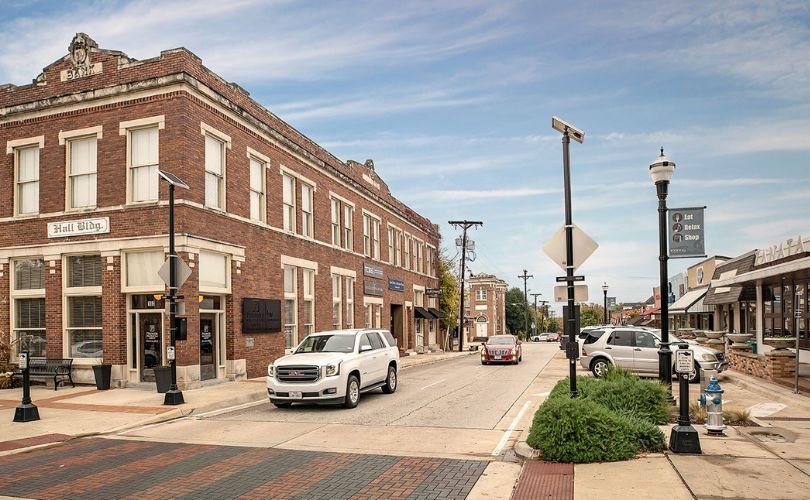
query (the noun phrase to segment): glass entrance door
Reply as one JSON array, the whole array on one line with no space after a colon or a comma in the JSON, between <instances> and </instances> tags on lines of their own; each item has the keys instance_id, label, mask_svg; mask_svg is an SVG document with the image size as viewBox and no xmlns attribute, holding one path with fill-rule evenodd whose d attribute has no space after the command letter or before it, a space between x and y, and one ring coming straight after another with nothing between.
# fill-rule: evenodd
<instances>
[{"instance_id":1,"label":"glass entrance door","mask_svg":"<svg viewBox=\"0 0 810 500\"><path fill-rule=\"evenodd\" d=\"M162 349L162 313L139 313L136 315L141 343L140 357L141 377L142 382L155 382L154 368L163 364Z\"/></svg>"},{"instance_id":2,"label":"glass entrance door","mask_svg":"<svg viewBox=\"0 0 810 500\"><path fill-rule=\"evenodd\" d=\"M217 329L216 314L200 314L200 376L201 380L207 380L216 378L216 358L215 354L216 350Z\"/></svg>"}]
</instances>

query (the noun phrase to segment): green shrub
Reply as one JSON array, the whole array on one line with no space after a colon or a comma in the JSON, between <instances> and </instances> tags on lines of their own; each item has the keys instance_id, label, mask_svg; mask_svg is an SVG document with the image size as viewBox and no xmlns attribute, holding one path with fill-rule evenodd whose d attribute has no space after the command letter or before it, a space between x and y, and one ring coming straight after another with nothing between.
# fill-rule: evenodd
<instances>
[{"instance_id":1,"label":"green shrub","mask_svg":"<svg viewBox=\"0 0 810 500\"><path fill-rule=\"evenodd\" d=\"M634 374L628 369L611 364L610 364L605 374L602 378L605 381L609 382L628 379L635 380L639 380L639 377Z\"/></svg>"},{"instance_id":2,"label":"green shrub","mask_svg":"<svg viewBox=\"0 0 810 500\"><path fill-rule=\"evenodd\" d=\"M654 424L664 424L669 422L669 406L667 402L667 391L664 385L657 381L644 380L637 377L625 377L617 376L612 380L602 380L590 387L584 397L621 415L642 419Z\"/></svg>"},{"instance_id":3,"label":"green shrub","mask_svg":"<svg viewBox=\"0 0 810 500\"><path fill-rule=\"evenodd\" d=\"M658 452L666 449L666 445L665 436L658 426L648 421L633 417L625 417L630 427L632 441L639 446L640 451Z\"/></svg>"},{"instance_id":4,"label":"green shrub","mask_svg":"<svg viewBox=\"0 0 810 500\"><path fill-rule=\"evenodd\" d=\"M557 382L557 383L549 394L548 399L565 398L570 399L570 378L567 377ZM599 383L599 380L589 376L576 376L577 390L579 397L585 397L593 386Z\"/></svg>"},{"instance_id":5,"label":"green shrub","mask_svg":"<svg viewBox=\"0 0 810 500\"><path fill-rule=\"evenodd\" d=\"M574 399L558 397L544 402L535 415L527 442L531 447L541 450L544 460L563 462L586 463L600 461L617 461L631 458L641 447L633 441L634 436L644 433L640 430L636 432L629 420L618 415L604 407L585 398Z\"/></svg>"}]
</instances>

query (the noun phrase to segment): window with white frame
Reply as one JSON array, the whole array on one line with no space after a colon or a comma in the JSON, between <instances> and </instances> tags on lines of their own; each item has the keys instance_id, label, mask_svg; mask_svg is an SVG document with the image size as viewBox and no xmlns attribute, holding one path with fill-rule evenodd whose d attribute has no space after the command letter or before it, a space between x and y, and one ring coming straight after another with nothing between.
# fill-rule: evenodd
<instances>
[{"instance_id":1,"label":"window with white frame","mask_svg":"<svg viewBox=\"0 0 810 500\"><path fill-rule=\"evenodd\" d=\"M15 168L15 214L22 215L37 214L39 210L39 162L40 154L38 144L33 146L14 148Z\"/></svg>"},{"instance_id":2,"label":"window with white frame","mask_svg":"<svg viewBox=\"0 0 810 500\"><path fill-rule=\"evenodd\" d=\"M354 328L354 287L355 277L345 277L345 301L346 307L345 320L346 328Z\"/></svg>"},{"instance_id":3,"label":"window with white frame","mask_svg":"<svg viewBox=\"0 0 810 500\"><path fill-rule=\"evenodd\" d=\"M333 328L336 330L341 328L342 299L341 286L341 276L337 274L331 274L332 288L332 318Z\"/></svg>"},{"instance_id":4,"label":"window with white frame","mask_svg":"<svg viewBox=\"0 0 810 500\"><path fill-rule=\"evenodd\" d=\"M150 127L128 130L129 150L129 181L130 189L129 198L132 203L158 201L159 178L157 173L159 165L158 125Z\"/></svg>"},{"instance_id":5,"label":"window with white frame","mask_svg":"<svg viewBox=\"0 0 810 500\"><path fill-rule=\"evenodd\" d=\"M387 238L388 248L388 260L389 264L393 265L395 260L394 257L394 238L395 232L393 227L388 226Z\"/></svg>"},{"instance_id":6,"label":"window with white frame","mask_svg":"<svg viewBox=\"0 0 810 500\"><path fill-rule=\"evenodd\" d=\"M266 222L265 181L265 176L266 166L265 162L259 160L252 156L249 157L250 180L250 218L255 221Z\"/></svg>"},{"instance_id":7,"label":"window with white frame","mask_svg":"<svg viewBox=\"0 0 810 500\"><path fill-rule=\"evenodd\" d=\"M67 141L68 155L68 209L94 208L97 203L97 136L71 139Z\"/></svg>"},{"instance_id":8,"label":"window with white frame","mask_svg":"<svg viewBox=\"0 0 810 500\"><path fill-rule=\"evenodd\" d=\"M416 271L418 271L418 243L416 239L412 239L412 250L411 248L413 260L411 267L411 270Z\"/></svg>"},{"instance_id":9,"label":"window with white frame","mask_svg":"<svg viewBox=\"0 0 810 500\"><path fill-rule=\"evenodd\" d=\"M382 305L380 304L374 304L374 318L375 322L374 327L376 328L380 328L381 326L382 312Z\"/></svg>"},{"instance_id":10,"label":"window with white frame","mask_svg":"<svg viewBox=\"0 0 810 500\"><path fill-rule=\"evenodd\" d=\"M373 257L376 260L380 260L380 219L372 219L372 235Z\"/></svg>"},{"instance_id":11,"label":"window with white frame","mask_svg":"<svg viewBox=\"0 0 810 500\"><path fill-rule=\"evenodd\" d=\"M417 248L418 251L417 256L417 272L421 273L424 272L424 262L423 258L424 254L424 243L418 241Z\"/></svg>"},{"instance_id":12,"label":"window with white frame","mask_svg":"<svg viewBox=\"0 0 810 500\"><path fill-rule=\"evenodd\" d=\"M306 183L301 183L302 204L301 208L302 218L302 235L310 238L314 237L313 206L314 205L313 196L314 188Z\"/></svg>"},{"instance_id":13,"label":"window with white frame","mask_svg":"<svg viewBox=\"0 0 810 500\"><path fill-rule=\"evenodd\" d=\"M45 265L43 259L32 258L13 260L11 264L12 278L11 290L13 309L13 336L17 343L17 351L27 350L31 356L40 357L46 357L45 291Z\"/></svg>"},{"instance_id":14,"label":"window with white frame","mask_svg":"<svg viewBox=\"0 0 810 500\"><path fill-rule=\"evenodd\" d=\"M162 249L158 250L125 252L125 259L126 264L125 274L125 287L146 290L161 290L166 286L157 274L165 260L165 255Z\"/></svg>"},{"instance_id":15,"label":"window with white frame","mask_svg":"<svg viewBox=\"0 0 810 500\"><path fill-rule=\"evenodd\" d=\"M224 210L225 200L224 186L225 172L225 143L217 138L209 134L205 134L205 206L220 210Z\"/></svg>"},{"instance_id":16,"label":"window with white frame","mask_svg":"<svg viewBox=\"0 0 810 500\"><path fill-rule=\"evenodd\" d=\"M295 213L296 209L295 183L295 178L289 175L282 174L282 192L283 220L283 228L285 231L296 232L296 217Z\"/></svg>"},{"instance_id":17,"label":"window with white frame","mask_svg":"<svg viewBox=\"0 0 810 500\"><path fill-rule=\"evenodd\" d=\"M65 263L66 274L64 278L66 309L67 314L66 323L66 343L69 358L103 358L102 331L102 301L101 296L102 290L101 257L97 255L66 256Z\"/></svg>"},{"instance_id":18,"label":"window with white frame","mask_svg":"<svg viewBox=\"0 0 810 500\"><path fill-rule=\"evenodd\" d=\"M424 307L424 291L415 289L413 293L414 301L414 307ZM425 320L421 318L415 318L415 332L418 337L421 337L423 334L423 324Z\"/></svg>"},{"instance_id":19,"label":"window with white frame","mask_svg":"<svg viewBox=\"0 0 810 500\"><path fill-rule=\"evenodd\" d=\"M487 290L482 288L480 288L476 290L476 301L483 301L487 300Z\"/></svg>"},{"instance_id":20,"label":"window with white frame","mask_svg":"<svg viewBox=\"0 0 810 500\"><path fill-rule=\"evenodd\" d=\"M309 335L314 333L315 314L314 305L314 285L315 271L311 269L303 269L303 315L304 319L303 330L304 335Z\"/></svg>"},{"instance_id":21,"label":"window with white frame","mask_svg":"<svg viewBox=\"0 0 810 500\"><path fill-rule=\"evenodd\" d=\"M340 246L341 233L340 222L340 203L338 199L334 198L330 198L331 218L331 241L333 246Z\"/></svg>"},{"instance_id":22,"label":"window with white frame","mask_svg":"<svg viewBox=\"0 0 810 500\"><path fill-rule=\"evenodd\" d=\"M372 218L367 214L363 214L363 252L366 257L372 257L372 249L371 230L372 232L371 222Z\"/></svg>"},{"instance_id":23,"label":"window with white frame","mask_svg":"<svg viewBox=\"0 0 810 500\"><path fill-rule=\"evenodd\" d=\"M344 208L344 248L352 252L354 247L353 244L353 218L354 208L347 204Z\"/></svg>"},{"instance_id":24,"label":"window with white frame","mask_svg":"<svg viewBox=\"0 0 810 500\"><path fill-rule=\"evenodd\" d=\"M404 241L405 252L404 253L404 259L405 269L411 269L411 259L410 254L411 256L412 238L406 235Z\"/></svg>"},{"instance_id":25,"label":"window with white frame","mask_svg":"<svg viewBox=\"0 0 810 500\"><path fill-rule=\"evenodd\" d=\"M364 308L365 318L365 328L372 328L373 326L373 322L372 324L373 318L372 319L373 311L373 304L365 304Z\"/></svg>"},{"instance_id":26,"label":"window with white frame","mask_svg":"<svg viewBox=\"0 0 810 500\"><path fill-rule=\"evenodd\" d=\"M228 255L209 251L201 250L199 256L199 264L198 268L199 276L199 289L209 291L225 291L229 289L228 276L229 260Z\"/></svg>"},{"instance_id":27,"label":"window with white frame","mask_svg":"<svg viewBox=\"0 0 810 500\"><path fill-rule=\"evenodd\" d=\"M395 243L396 247L395 250L395 264L398 268L402 266L402 233L398 230L395 235Z\"/></svg>"},{"instance_id":28,"label":"window with white frame","mask_svg":"<svg viewBox=\"0 0 810 500\"><path fill-rule=\"evenodd\" d=\"M285 347L288 349L294 348L298 343L297 334L297 267L286 264L283 269L284 295L284 317Z\"/></svg>"}]
</instances>

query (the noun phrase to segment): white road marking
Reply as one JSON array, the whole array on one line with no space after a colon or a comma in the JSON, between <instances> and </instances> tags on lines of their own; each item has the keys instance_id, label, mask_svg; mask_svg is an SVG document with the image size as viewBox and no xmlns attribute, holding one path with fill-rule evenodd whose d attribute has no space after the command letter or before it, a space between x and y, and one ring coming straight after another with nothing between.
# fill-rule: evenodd
<instances>
[{"instance_id":1,"label":"white road marking","mask_svg":"<svg viewBox=\"0 0 810 500\"><path fill-rule=\"evenodd\" d=\"M420 390L424 390L425 389L441 383L445 381L447 379L443 379L438 381L437 381L421 388Z\"/></svg>"},{"instance_id":2,"label":"white road marking","mask_svg":"<svg viewBox=\"0 0 810 500\"><path fill-rule=\"evenodd\" d=\"M769 416L782 410L788 406L780 403L772 402L767 402L755 405L748 408L752 417L762 417Z\"/></svg>"},{"instance_id":3,"label":"white road marking","mask_svg":"<svg viewBox=\"0 0 810 500\"><path fill-rule=\"evenodd\" d=\"M498 444L491 454L493 456L499 456L503 450L503 449L512 433L521 419L532 403L532 401L526 401L524 405L503 435Z\"/></svg>"}]
</instances>

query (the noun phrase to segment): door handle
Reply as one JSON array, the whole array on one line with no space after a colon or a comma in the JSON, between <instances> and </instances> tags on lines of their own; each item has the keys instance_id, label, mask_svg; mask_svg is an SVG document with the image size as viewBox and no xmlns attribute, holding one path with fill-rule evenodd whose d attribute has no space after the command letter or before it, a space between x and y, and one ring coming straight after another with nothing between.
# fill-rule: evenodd
<instances>
[{"instance_id":1,"label":"door handle","mask_svg":"<svg viewBox=\"0 0 810 500\"><path fill-rule=\"evenodd\" d=\"M605 349L609 350L613 348L609 346L607 346L606 345Z\"/></svg>"},{"instance_id":2,"label":"door handle","mask_svg":"<svg viewBox=\"0 0 810 500\"><path fill-rule=\"evenodd\" d=\"M633 350L638 351L642 351L642 349L640 348L636 348Z\"/></svg>"}]
</instances>

